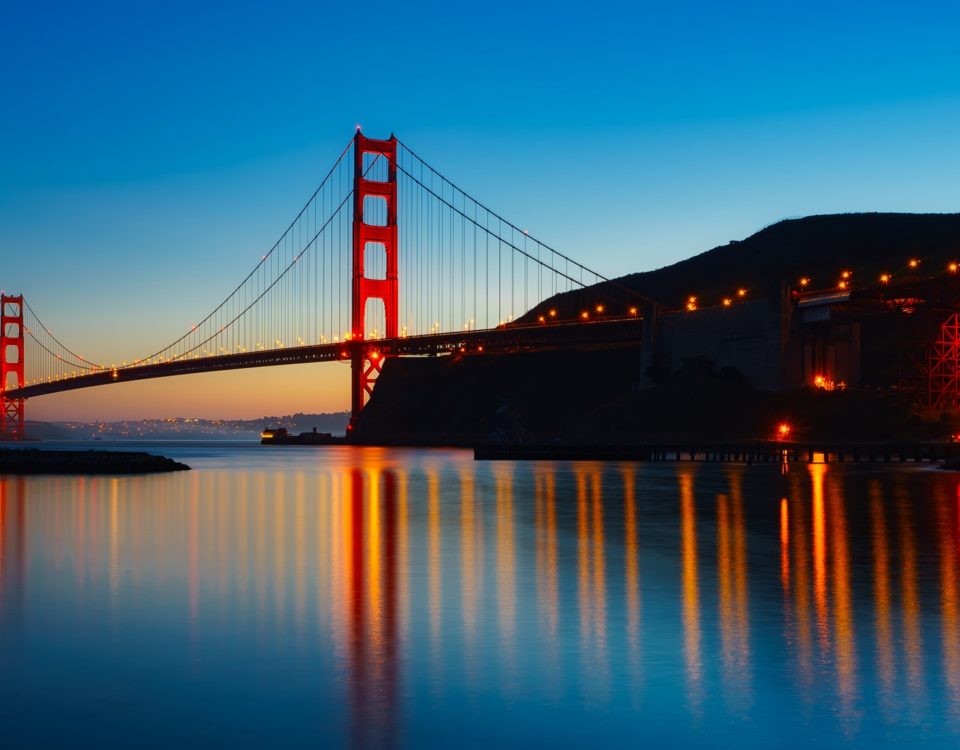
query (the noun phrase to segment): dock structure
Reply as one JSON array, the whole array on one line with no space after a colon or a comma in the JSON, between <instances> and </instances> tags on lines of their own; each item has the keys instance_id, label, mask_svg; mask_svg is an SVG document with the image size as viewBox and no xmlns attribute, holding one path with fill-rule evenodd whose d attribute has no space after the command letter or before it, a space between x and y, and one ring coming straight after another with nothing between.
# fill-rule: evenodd
<instances>
[{"instance_id":1,"label":"dock structure","mask_svg":"<svg viewBox=\"0 0 960 750\"><path fill-rule=\"evenodd\" d=\"M658 462L704 462L773 463L944 463L960 458L960 444L947 442L881 444L877 443L788 443L760 441L734 444L586 445L562 444L488 444L475 446L474 453L475 460L616 460Z\"/></svg>"}]
</instances>

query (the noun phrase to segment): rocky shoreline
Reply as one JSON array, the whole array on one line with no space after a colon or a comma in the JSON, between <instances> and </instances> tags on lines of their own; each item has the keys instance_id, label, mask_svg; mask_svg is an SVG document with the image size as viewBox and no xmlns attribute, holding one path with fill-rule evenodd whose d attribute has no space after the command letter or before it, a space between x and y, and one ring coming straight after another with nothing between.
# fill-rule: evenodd
<instances>
[{"instance_id":1,"label":"rocky shoreline","mask_svg":"<svg viewBox=\"0 0 960 750\"><path fill-rule=\"evenodd\" d=\"M32 475L37 474L134 474L190 470L189 466L165 457L142 452L113 451L101 450L68 451L29 449L0 449L0 474Z\"/></svg>"}]
</instances>

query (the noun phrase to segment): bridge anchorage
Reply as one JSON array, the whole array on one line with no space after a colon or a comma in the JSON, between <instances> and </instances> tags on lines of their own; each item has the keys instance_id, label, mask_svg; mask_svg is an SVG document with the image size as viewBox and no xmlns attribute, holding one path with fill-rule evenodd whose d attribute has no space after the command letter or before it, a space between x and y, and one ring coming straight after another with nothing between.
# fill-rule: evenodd
<instances>
[{"instance_id":1,"label":"bridge anchorage","mask_svg":"<svg viewBox=\"0 0 960 750\"><path fill-rule=\"evenodd\" d=\"M621 289L593 270L539 241L458 187L396 138L370 139L357 130L313 194L274 244L218 306L167 345L141 357L94 362L66 346L46 327L24 297L4 295L0 439L24 439L24 400L58 392L130 381L233 369L321 362L339 362L351 365L351 430L373 393L385 360L395 357L447 354L473 355L520 350L628 346L640 341L646 300ZM578 302L554 309L551 300L558 293L582 290Z\"/></svg>"}]
</instances>

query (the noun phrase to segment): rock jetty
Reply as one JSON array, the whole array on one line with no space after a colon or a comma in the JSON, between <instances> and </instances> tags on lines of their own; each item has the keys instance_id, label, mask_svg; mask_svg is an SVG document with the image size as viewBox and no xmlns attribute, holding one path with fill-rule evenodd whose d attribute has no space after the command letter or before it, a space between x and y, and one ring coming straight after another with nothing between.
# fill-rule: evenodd
<instances>
[{"instance_id":1,"label":"rock jetty","mask_svg":"<svg viewBox=\"0 0 960 750\"><path fill-rule=\"evenodd\" d=\"M142 452L96 450L70 451L27 449L0 449L0 474L133 474L190 470L189 466L165 457Z\"/></svg>"}]
</instances>

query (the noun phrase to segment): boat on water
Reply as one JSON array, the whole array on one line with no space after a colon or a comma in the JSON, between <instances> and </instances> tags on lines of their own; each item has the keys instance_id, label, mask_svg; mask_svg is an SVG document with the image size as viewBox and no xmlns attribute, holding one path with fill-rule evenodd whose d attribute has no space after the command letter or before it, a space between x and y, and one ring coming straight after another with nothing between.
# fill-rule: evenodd
<instances>
[{"instance_id":1,"label":"boat on water","mask_svg":"<svg viewBox=\"0 0 960 750\"><path fill-rule=\"evenodd\" d=\"M297 435L291 435L286 428L280 427L276 428L265 428L261 433L261 445L318 445L339 444L344 442L344 438L327 433L322 433L313 428L312 432L302 432Z\"/></svg>"}]
</instances>

